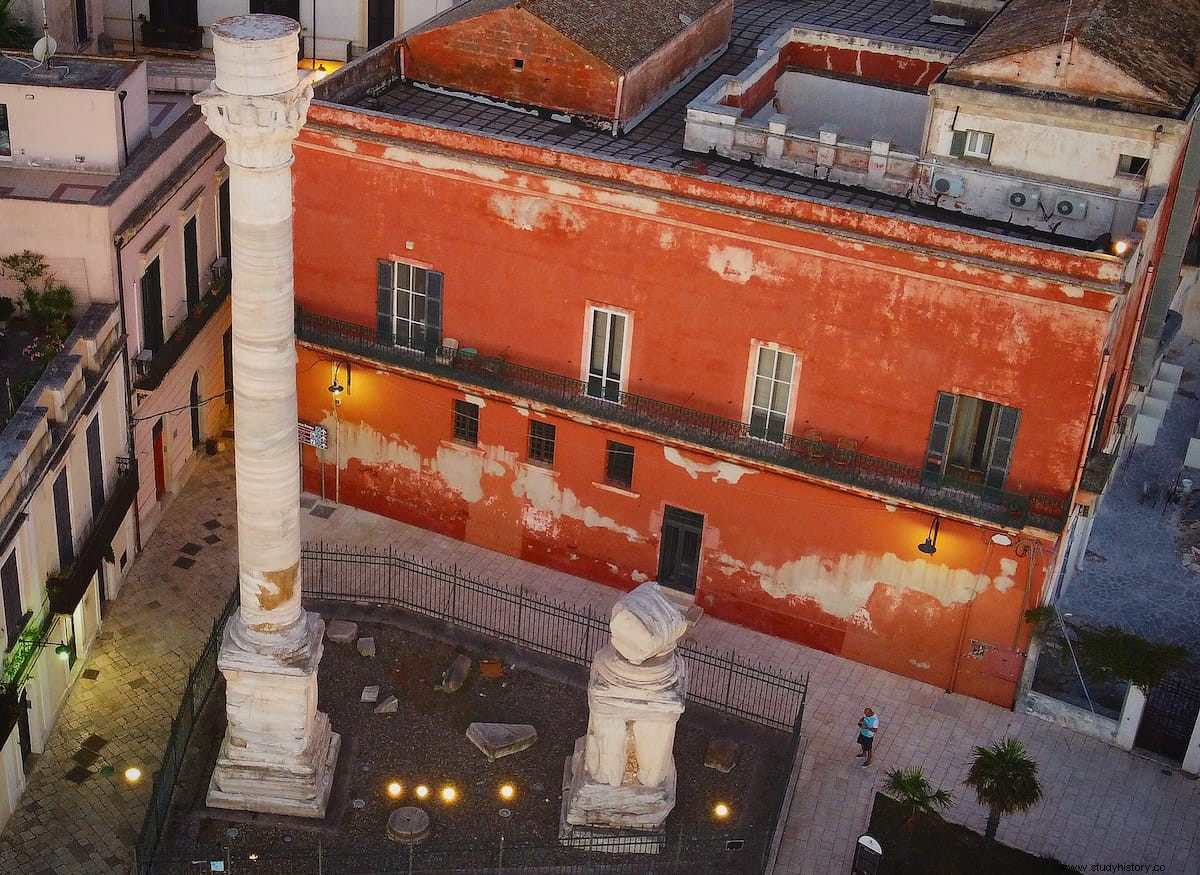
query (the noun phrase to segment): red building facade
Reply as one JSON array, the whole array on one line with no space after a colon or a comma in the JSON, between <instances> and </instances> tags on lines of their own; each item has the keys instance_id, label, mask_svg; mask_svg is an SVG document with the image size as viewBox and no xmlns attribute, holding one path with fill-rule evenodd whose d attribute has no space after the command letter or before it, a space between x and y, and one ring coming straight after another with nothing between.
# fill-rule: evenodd
<instances>
[{"instance_id":1,"label":"red building facade","mask_svg":"<svg viewBox=\"0 0 1200 875\"><path fill-rule=\"evenodd\" d=\"M1040 604L1061 561L1086 459L1116 419L1111 384L1127 365L1147 288L1144 279L1128 282L1125 261L1110 255L890 211L866 209L712 177L702 162L681 160L675 168L631 165L603 155L479 133L334 97L336 82L313 105L295 151L300 419L329 427L329 449L304 448L306 490L621 589L652 579L691 597L712 615L1002 705L1012 705L1031 629L1023 612ZM379 54L346 77L363 82L399 58Z\"/></svg>"}]
</instances>

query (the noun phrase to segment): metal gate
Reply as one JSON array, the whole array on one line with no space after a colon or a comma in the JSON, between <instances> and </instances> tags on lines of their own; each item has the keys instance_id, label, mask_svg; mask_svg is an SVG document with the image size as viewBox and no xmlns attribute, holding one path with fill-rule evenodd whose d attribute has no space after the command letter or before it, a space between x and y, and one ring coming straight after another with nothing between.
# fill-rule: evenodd
<instances>
[{"instance_id":1,"label":"metal gate","mask_svg":"<svg viewBox=\"0 0 1200 875\"><path fill-rule=\"evenodd\" d=\"M1190 666L1171 675L1161 684L1153 689L1147 699L1135 741L1135 746L1169 758L1178 762L1182 761L1200 713L1200 671L1195 667Z\"/></svg>"}]
</instances>

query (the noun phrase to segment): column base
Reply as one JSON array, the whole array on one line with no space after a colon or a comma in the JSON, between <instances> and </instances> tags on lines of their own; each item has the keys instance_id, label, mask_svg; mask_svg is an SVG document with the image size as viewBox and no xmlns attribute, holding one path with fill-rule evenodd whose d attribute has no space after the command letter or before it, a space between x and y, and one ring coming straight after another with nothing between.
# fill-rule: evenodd
<instances>
[{"instance_id":1,"label":"column base","mask_svg":"<svg viewBox=\"0 0 1200 875\"><path fill-rule=\"evenodd\" d=\"M573 756L566 759L564 771L564 797L559 836L570 827L603 828L626 830L642 830L652 833L659 829L675 806L676 798L676 772L673 763L661 782L654 786L631 785L613 786L596 782L587 772L585 760L586 736L577 740Z\"/></svg>"},{"instance_id":2,"label":"column base","mask_svg":"<svg viewBox=\"0 0 1200 875\"><path fill-rule=\"evenodd\" d=\"M329 800L342 738L332 731L327 714L317 711L317 671L322 651L323 622L318 615L306 613L303 618L307 635L298 660L281 660L278 655L245 649L233 628L236 616L226 628L217 665L226 677L227 728L209 786L207 804L211 807L323 819Z\"/></svg>"}]
</instances>

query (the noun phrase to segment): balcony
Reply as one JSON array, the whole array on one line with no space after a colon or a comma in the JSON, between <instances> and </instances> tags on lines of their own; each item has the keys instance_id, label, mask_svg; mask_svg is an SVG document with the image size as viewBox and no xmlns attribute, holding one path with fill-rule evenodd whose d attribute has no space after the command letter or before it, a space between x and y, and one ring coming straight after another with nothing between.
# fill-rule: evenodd
<instances>
[{"instance_id":1,"label":"balcony","mask_svg":"<svg viewBox=\"0 0 1200 875\"><path fill-rule=\"evenodd\" d=\"M158 349L153 351L152 357L145 365L145 369L137 375L134 386L139 391L150 392L156 389L188 348L191 342L201 333L221 307L230 294L230 284L227 277L215 285L192 309L188 316L182 320L170 338Z\"/></svg>"},{"instance_id":2,"label":"balcony","mask_svg":"<svg viewBox=\"0 0 1200 875\"><path fill-rule=\"evenodd\" d=\"M784 435L779 443L752 436L748 424L625 392L614 402L589 396L584 381L517 365L500 359L458 352L451 357L379 343L374 329L297 310L297 339L346 354L389 364L450 381L545 403L565 410L582 413L595 420L635 428L657 436L692 444L718 453L788 469L818 479L928 507L933 513L943 511L1017 529L1031 526L1051 532L1062 532L1069 506L1068 500L1045 495L1009 492L946 476L930 478L922 469L861 453L848 441L826 440L811 436Z\"/></svg>"},{"instance_id":3,"label":"balcony","mask_svg":"<svg viewBox=\"0 0 1200 875\"><path fill-rule=\"evenodd\" d=\"M4 744L16 725L20 714L20 697L22 688L33 670L54 625L54 616L44 602L42 607L30 618L4 658L2 674L0 678L0 744Z\"/></svg>"},{"instance_id":4,"label":"balcony","mask_svg":"<svg viewBox=\"0 0 1200 875\"><path fill-rule=\"evenodd\" d=\"M137 469L132 459L122 457L117 460L117 475L112 490L98 516L94 520L70 568L48 578L47 586L51 613L71 615L84 595L102 561L111 549L111 543L134 500L137 488Z\"/></svg>"}]
</instances>

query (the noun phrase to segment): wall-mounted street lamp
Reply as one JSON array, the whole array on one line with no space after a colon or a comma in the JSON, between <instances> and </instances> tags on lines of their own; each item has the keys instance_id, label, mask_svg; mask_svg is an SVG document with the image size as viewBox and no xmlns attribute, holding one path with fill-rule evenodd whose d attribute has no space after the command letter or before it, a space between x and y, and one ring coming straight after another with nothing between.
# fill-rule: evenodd
<instances>
[{"instance_id":1,"label":"wall-mounted street lamp","mask_svg":"<svg viewBox=\"0 0 1200 875\"><path fill-rule=\"evenodd\" d=\"M56 656L65 661L69 660L72 652L72 646L66 643L46 642L31 642L36 646L42 648L48 648L53 647Z\"/></svg>"},{"instance_id":2,"label":"wall-mounted street lamp","mask_svg":"<svg viewBox=\"0 0 1200 875\"><path fill-rule=\"evenodd\" d=\"M334 406L340 405L343 392L348 392L351 384L351 366L349 362L339 361L334 363L331 383L327 388L332 397ZM345 381L344 386L340 383L338 377L340 372L344 375Z\"/></svg>"},{"instance_id":3,"label":"wall-mounted street lamp","mask_svg":"<svg viewBox=\"0 0 1200 875\"><path fill-rule=\"evenodd\" d=\"M940 528L940 517L935 516L931 524L928 535L924 542L918 545L917 549L924 554L932 556L937 552L936 544Z\"/></svg>"}]
</instances>

